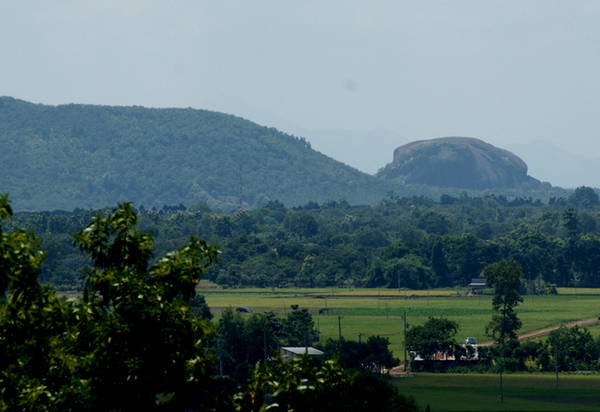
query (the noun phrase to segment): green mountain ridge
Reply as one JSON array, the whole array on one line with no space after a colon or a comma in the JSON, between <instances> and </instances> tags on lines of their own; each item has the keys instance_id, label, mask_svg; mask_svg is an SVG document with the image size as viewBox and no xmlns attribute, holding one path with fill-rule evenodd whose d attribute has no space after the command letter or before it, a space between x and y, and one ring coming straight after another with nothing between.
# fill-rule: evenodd
<instances>
[{"instance_id":1,"label":"green mountain ridge","mask_svg":"<svg viewBox=\"0 0 600 412\"><path fill-rule=\"evenodd\" d=\"M196 109L157 109L73 104L54 106L35 104L8 97L0 97L0 192L9 192L16 208L20 210L43 210L105 207L125 200L149 207L166 205L205 203L212 207L227 209L258 206L274 200L293 205L342 199L355 204L370 204L379 202L394 186L317 152L304 140L232 115Z\"/></svg>"}]
</instances>

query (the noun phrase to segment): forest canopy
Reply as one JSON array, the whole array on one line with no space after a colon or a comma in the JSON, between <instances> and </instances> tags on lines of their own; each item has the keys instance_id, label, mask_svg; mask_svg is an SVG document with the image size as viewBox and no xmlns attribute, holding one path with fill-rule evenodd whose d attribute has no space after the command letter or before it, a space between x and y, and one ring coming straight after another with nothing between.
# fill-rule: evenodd
<instances>
[{"instance_id":1,"label":"forest canopy","mask_svg":"<svg viewBox=\"0 0 600 412\"><path fill-rule=\"evenodd\" d=\"M154 234L158 255L183 246L191 235L199 237L219 246L222 252L207 274L208 278L226 287L252 286L271 287L304 286L423 288L465 286L474 278L480 277L484 266L503 259L515 259L523 268L523 291L530 293L546 293L554 286L600 286L600 212L598 196L591 188L576 189L569 198L553 198L547 204L528 198L507 199L501 196L472 197L443 195L438 202L422 197L390 197L374 206L354 206L344 202L310 203L289 209L279 202L271 202L260 208L229 213L216 212L204 205L187 208L182 205L148 209L140 207L138 211L140 226ZM66 289L81 289L80 267L90 264L73 246L71 236L96 212L82 209L71 212L39 212L17 213L14 224L37 232L48 257L40 279Z\"/></svg>"}]
</instances>

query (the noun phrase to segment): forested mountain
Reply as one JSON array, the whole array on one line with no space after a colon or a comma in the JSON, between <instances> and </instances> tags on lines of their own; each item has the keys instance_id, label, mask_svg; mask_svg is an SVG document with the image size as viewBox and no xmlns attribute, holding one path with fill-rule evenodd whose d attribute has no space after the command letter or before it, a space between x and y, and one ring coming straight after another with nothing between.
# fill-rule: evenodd
<instances>
[{"instance_id":1,"label":"forested mountain","mask_svg":"<svg viewBox=\"0 0 600 412\"><path fill-rule=\"evenodd\" d=\"M187 207L199 204L207 204L214 209L227 210L260 207L275 199L289 207L311 202L346 201L352 204L375 204L391 192L404 196L425 196L436 199L443 194L459 195L466 191L469 195L482 196L492 193L510 198L527 197L544 200L565 195L565 191L548 185L492 187L456 185L442 188L438 181L383 179L363 173L313 150L307 141L232 115L195 109L152 109L140 107L119 107L72 104L56 106L34 104L8 97L0 98L0 193L9 193L16 210L72 210L76 208L102 208L127 200L146 207L183 204ZM433 157L429 162L432 173L440 175L440 166Z\"/></svg>"},{"instance_id":2,"label":"forested mountain","mask_svg":"<svg viewBox=\"0 0 600 412\"><path fill-rule=\"evenodd\" d=\"M600 207L597 194L591 188L581 187L568 198L552 199L549 205L529 199L509 200L500 196L476 197L443 195L438 202L422 197L391 197L373 206L353 206L346 202L310 203L300 207L288 208L276 201L253 210L230 213L216 213L206 208L164 208L160 210L139 209L140 226L154 234L158 255L182 246L190 236L197 236L218 246L222 252L208 276L221 285L274 287L287 286L351 286L425 288L467 285L486 265L502 259L515 259L523 265L525 286L532 290L545 290L545 284L600 287ZM61 212L17 213L13 224L35 230L47 255L42 279L65 288L81 287L81 268L87 264L82 255L73 245L72 235L96 212L80 210L71 213Z\"/></svg>"},{"instance_id":3,"label":"forested mountain","mask_svg":"<svg viewBox=\"0 0 600 412\"><path fill-rule=\"evenodd\" d=\"M151 109L139 107L115 107L72 104L57 106L34 104L2 96L0 100L0 192L8 192L17 210L44 210L106 207L126 200L148 207L182 203L188 206L200 202L223 208L264 205L270 200L277 200L289 205L303 204L309 201L345 200L365 204L377 202L391 189L390 185L313 150L306 141L231 115L195 109Z\"/></svg>"}]
</instances>

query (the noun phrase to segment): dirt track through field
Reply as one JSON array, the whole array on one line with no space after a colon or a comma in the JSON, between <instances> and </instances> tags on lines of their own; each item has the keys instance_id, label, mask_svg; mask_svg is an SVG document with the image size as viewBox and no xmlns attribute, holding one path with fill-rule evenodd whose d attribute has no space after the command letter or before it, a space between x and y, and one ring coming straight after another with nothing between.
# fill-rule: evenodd
<instances>
[{"instance_id":1,"label":"dirt track through field","mask_svg":"<svg viewBox=\"0 0 600 412\"><path fill-rule=\"evenodd\" d=\"M558 329L562 326L565 326L569 328L576 326L580 326L587 325L596 324L600 323L600 320L596 317L582 320L567 322L541 329L533 330L518 336L518 341L523 341L540 337L547 335L551 332ZM494 341L487 341L479 344L479 346L492 346L494 343Z\"/></svg>"}]
</instances>

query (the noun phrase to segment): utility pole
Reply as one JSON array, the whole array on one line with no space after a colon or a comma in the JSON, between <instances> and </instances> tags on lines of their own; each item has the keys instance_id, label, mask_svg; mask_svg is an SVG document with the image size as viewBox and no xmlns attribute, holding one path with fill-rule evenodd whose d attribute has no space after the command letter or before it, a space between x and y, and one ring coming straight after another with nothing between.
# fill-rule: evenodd
<instances>
[{"instance_id":1,"label":"utility pole","mask_svg":"<svg viewBox=\"0 0 600 412\"><path fill-rule=\"evenodd\" d=\"M305 354L308 354L308 329L305 329L304 334Z\"/></svg>"},{"instance_id":2,"label":"utility pole","mask_svg":"<svg viewBox=\"0 0 600 412\"><path fill-rule=\"evenodd\" d=\"M264 363L266 363L267 359L267 348L266 329L266 317L264 317L263 320L263 351Z\"/></svg>"},{"instance_id":3,"label":"utility pole","mask_svg":"<svg viewBox=\"0 0 600 412\"><path fill-rule=\"evenodd\" d=\"M223 341L221 337L219 337L218 343L218 347L219 367L219 376L223 377Z\"/></svg>"},{"instance_id":4,"label":"utility pole","mask_svg":"<svg viewBox=\"0 0 600 412\"><path fill-rule=\"evenodd\" d=\"M406 311L404 311L403 314L403 339L404 359L404 371L406 372L408 371L407 346L406 340L407 338L407 328Z\"/></svg>"},{"instance_id":5,"label":"utility pole","mask_svg":"<svg viewBox=\"0 0 600 412\"><path fill-rule=\"evenodd\" d=\"M505 364L505 339L503 334L501 338L502 338L501 346L500 350L502 351L500 359L501 363L500 364L500 370L499 374L500 382L499 380L500 392L500 402L503 403L504 394L503 379L503 375Z\"/></svg>"},{"instance_id":6,"label":"utility pole","mask_svg":"<svg viewBox=\"0 0 600 412\"><path fill-rule=\"evenodd\" d=\"M501 363L500 376L500 400L502 404L503 402L504 395L503 384L503 378L504 360L504 354L501 359L502 365Z\"/></svg>"},{"instance_id":7,"label":"utility pole","mask_svg":"<svg viewBox=\"0 0 600 412\"><path fill-rule=\"evenodd\" d=\"M341 316L338 315L338 339L340 343L342 339L342 331L341 320Z\"/></svg>"},{"instance_id":8,"label":"utility pole","mask_svg":"<svg viewBox=\"0 0 600 412\"><path fill-rule=\"evenodd\" d=\"M320 332L320 311L318 311L317 318L317 337L320 342L321 335Z\"/></svg>"},{"instance_id":9,"label":"utility pole","mask_svg":"<svg viewBox=\"0 0 600 412\"><path fill-rule=\"evenodd\" d=\"M559 373L558 354L558 345L555 345L554 351L555 363L555 368L556 382L556 386L558 389L559 377Z\"/></svg>"},{"instance_id":10,"label":"utility pole","mask_svg":"<svg viewBox=\"0 0 600 412\"><path fill-rule=\"evenodd\" d=\"M359 333L358 336L358 341L360 345L362 340L362 338L361 340L363 334L361 333Z\"/></svg>"}]
</instances>

